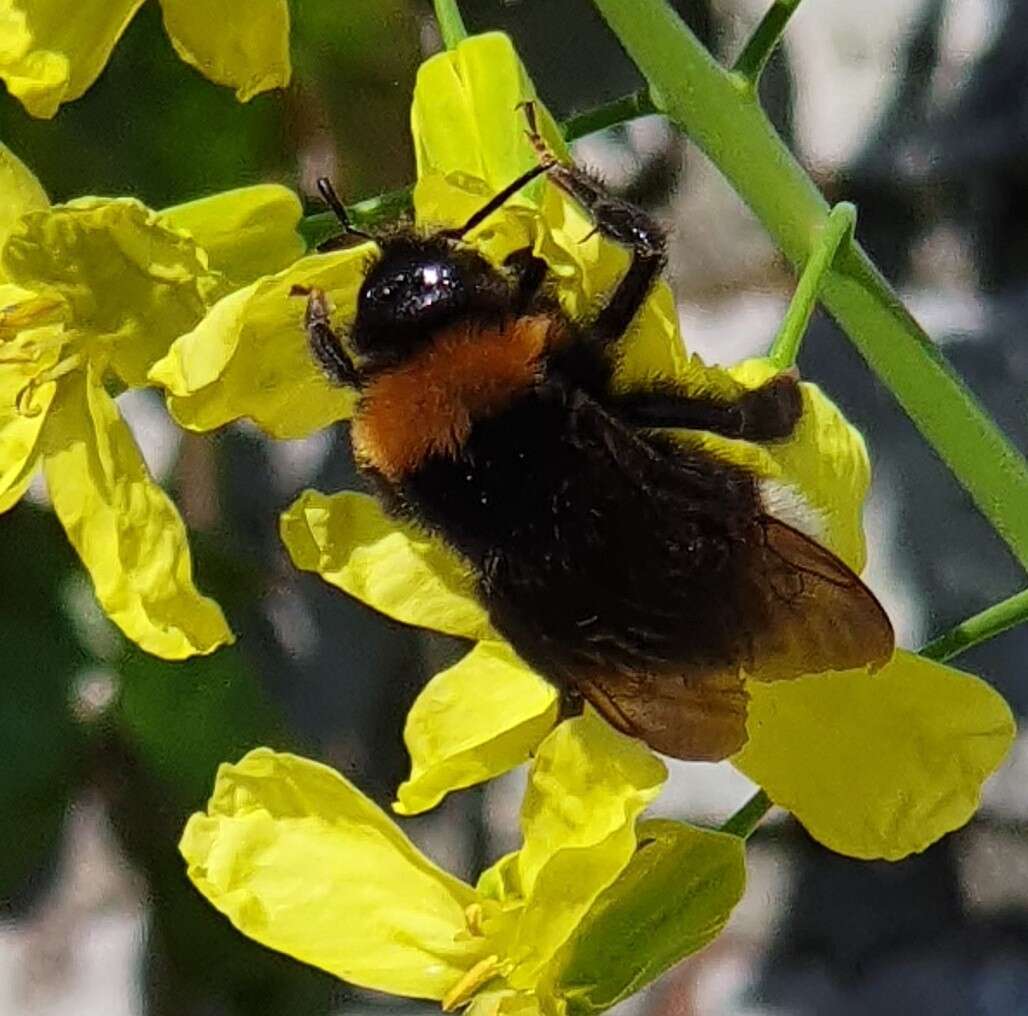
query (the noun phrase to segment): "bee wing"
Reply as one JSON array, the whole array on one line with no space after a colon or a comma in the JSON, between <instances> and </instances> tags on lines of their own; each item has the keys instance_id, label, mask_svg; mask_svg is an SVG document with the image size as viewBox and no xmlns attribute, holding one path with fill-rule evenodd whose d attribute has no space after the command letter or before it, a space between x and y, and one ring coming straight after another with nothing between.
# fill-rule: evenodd
<instances>
[{"instance_id":1,"label":"bee wing","mask_svg":"<svg viewBox=\"0 0 1028 1016\"><path fill-rule=\"evenodd\" d=\"M776 519L767 516L759 522L763 537L752 544L738 609L741 667L678 668L651 675L632 674L615 668L589 667L590 672L574 674L574 684L580 692L616 729L645 741L654 750L680 759L714 761L735 753L746 741L747 694L744 679L772 681L866 666L879 667L891 657L894 646L893 630L885 612L872 593L846 565L810 538Z\"/></svg>"},{"instance_id":2,"label":"bee wing","mask_svg":"<svg viewBox=\"0 0 1028 1016\"><path fill-rule=\"evenodd\" d=\"M871 591L847 565L806 535L774 518L766 516L760 521L764 539L756 545L741 616L744 622L750 617L750 659L745 669L752 680L775 681L810 674L869 666L876 669L888 661L894 651L894 633L887 615Z\"/></svg>"},{"instance_id":3,"label":"bee wing","mask_svg":"<svg viewBox=\"0 0 1028 1016\"><path fill-rule=\"evenodd\" d=\"M655 751L684 760L718 761L736 752L746 741L747 694L741 675L736 671L687 676L680 675L640 678L622 673L605 673L597 677L575 679L575 686L585 699L613 726L627 735L641 739Z\"/></svg>"}]
</instances>

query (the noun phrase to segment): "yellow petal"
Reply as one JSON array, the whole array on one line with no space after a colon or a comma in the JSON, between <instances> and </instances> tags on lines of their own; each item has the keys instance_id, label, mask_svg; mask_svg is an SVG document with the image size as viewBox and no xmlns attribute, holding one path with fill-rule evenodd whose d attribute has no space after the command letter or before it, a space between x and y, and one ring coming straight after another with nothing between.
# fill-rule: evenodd
<instances>
[{"instance_id":1,"label":"yellow petal","mask_svg":"<svg viewBox=\"0 0 1028 1016\"><path fill-rule=\"evenodd\" d=\"M294 191L276 184L261 184L220 193L165 209L159 213L159 220L172 229L183 230L206 252L210 268L225 275L233 286L242 287L263 276L283 270L300 258L305 251L305 243L297 229L304 210Z\"/></svg>"},{"instance_id":2,"label":"yellow petal","mask_svg":"<svg viewBox=\"0 0 1028 1016\"><path fill-rule=\"evenodd\" d=\"M347 490L330 496L309 489L282 515L280 533L297 568L320 573L325 580L395 620L470 639L497 639L475 594L473 577L467 566L442 543L388 517L372 497Z\"/></svg>"},{"instance_id":3,"label":"yellow petal","mask_svg":"<svg viewBox=\"0 0 1028 1016\"><path fill-rule=\"evenodd\" d=\"M35 379L57 362L63 338L63 329L59 324L21 330L16 336L0 343L0 512L6 511L20 499L34 475L38 459L38 443L56 387L54 381L35 385ZM14 287L0 286L0 300L4 291L11 291ZM3 337L2 327L3 316L0 312L0 341ZM10 312L17 313L17 305Z\"/></svg>"},{"instance_id":4,"label":"yellow petal","mask_svg":"<svg viewBox=\"0 0 1028 1016\"><path fill-rule=\"evenodd\" d=\"M525 120L518 104L535 97L535 91L507 35L495 32L472 36L453 49L430 58L419 67L410 116L419 179L429 177L449 178L455 186L484 200L536 164L536 156L524 133ZM418 220L441 226L461 225L468 211L443 204L427 205L416 187L415 206ZM557 154L567 155L557 126L542 104L536 106L542 132ZM535 208L543 187L539 183L512 197L509 207Z\"/></svg>"},{"instance_id":5,"label":"yellow petal","mask_svg":"<svg viewBox=\"0 0 1028 1016\"><path fill-rule=\"evenodd\" d=\"M356 249L301 259L279 274L259 281L222 299L194 329L177 340L150 372L150 380L167 388L169 408L180 425L193 430L209 430L240 418L249 418L274 437L282 439L303 437L351 414L356 398L352 391L332 386L317 367L310 352L303 324L305 300L290 293L294 285L315 286L326 291L334 308L334 319L342 333L355 312L357 293L371 246L363 245Z\"/></svg>"},{"instance_id":6,"label":"yellow petal","mask_svg":"<svg viewBox=\"0 0 1028 1016\"><path fill-rule=\"evenodd\" d=\"M91 86L105 65L114 46L144 0L78 0L71 6L64 0L6 0L0 7L0 30L10 29L20 36L18 43L7 41L0 51L0 75L11 94L18 98L33 116L49 118L54 115L60 104L78 98Z\"/></svg>"},{"instance_id":7,"label":"yellow petal","mask_svg":"<svg viewBox=\"0 0 1028 1016\"><path fill-rule=\"evenodd\" d=\"M234 87L239 101L245 102L262 91L285 87L290 80L289 33L289 13L287 0L207 0L199 5L193 0L160 0L166 29L179 56L214 82Z\"/></svg>"},{"instance_id":8,"label":"yellow petal","mask_svg":"<svg viewBox=\"0 0 1028 1016\"><path fill-rule=\"evenodd\" d=\"M763 787L774 802L790 810L816 839L833 850L855 857L896 860L925 849L940 837L966 823L977 807L982 783L1004 759L1015 733L1009 705L981 679L900 650L891 662L871 677L864 671L851 671L771 684L750 684L749 743L733 760L737 768Z\"/></svg>"},{"instance_id":9,"label":"yellow petal","mask_svg":"<svg viewBox=\"0 0 1028 1016\"><path fill-rule=\"evenodd\" d=\"M416 849L388 817L340 774L315 762L261 748L249 753L237 765L222 765L206 814L193 814L179 844L191 879L201 893L241 931L263 944L359 985L407 996L441 999L482 956L482 940L467 939L465 909L475 901L473 889L437 868Z\"/></svg>"},{"instance_id":10,"label":"yellow petal","mask_svg":"<svg viewBox=\"0 0 1028 1016\"><path fill-rule=\"evenodd\" d=\"M552 1010L542 1008L539 1000L533 992L516 992L507 988L477 993L465 1011L468 1016L541 1016L545 1012L547 1016L553 1016Z\"/></svg>"},{"instance_id":11,"label":"yellow petal","mask_svg":"<svg viewBox=\"0 0 1028 1016\"><path fill-rule=\"evenodd\" d=\"M47 197L40 183L27 167L7 147L0 143L0 249L17 221L28 212L45 210L49 204ZM2 29L2 6L0 6L0 32ZM4 307L10 301L4 300ZM0 282L4 276L0 273Z\"/></svg>"},{"instance_id":12,"label":"yellow petal","mask_svg":"<svg viewBox=\"0 0 1028 1016\"><path fill-rule=\"evenodd\" d=\"M175 337L189 330L202 318L219 278L209 272L203 255L194 242L161 224L157 216L134 199L83 199L70 205L22 216L3 249L2 267L10 279L21 286L65 299L76 331L102 341L110 350L112 368L131 386L145 385L147 371Z\"/></svg>"},{"instance_id":13,"label":"yellow petal","mask_svg":"<svg viewBox=\"0 0 1028 1016\"><path fill-rule=\"evenodd\" d=\"M406 721L404 739L411 758L411 777L398 788L394 810L407 816L433 808L449 792L486 781L523 763L556 722L559 700L555 689L522 663L506 642L481 642L459 662L431 679L414 702Z\"/></svg>"},{"instance_id":14,"label":"yellow petal","mask_svg":"<svg viewBox=\"0 0 1028 1016\"><path fill-rule=\"evenodd\" d=\"M184 526L169 498L152 480L131 435L114 404L91 371L88 379L81 371L60 379L42 438L45 474L54 509L90 575L101 607L130 639L147 651L168 659L179 659L209 652L233 639L218 604L199 594L193 583L191 562Z\"/></svg>"},{"instance_id":15,"label":"yellow petal","mask_svg":"<svg viewBox=\"0 0 1028 1016\"><path fill-rule=\"evenodd\" d=\"M517 860L518 880L526 902L507 954L517 965L507 979L513 988L528 988L534 984L542 968L570 936L598 897L628 864L636 848L635 820L658 793L667 775L664 764L641 743L618 733L588 708L584 714L560 724L538 748L522 807L521 821L524 843Z\"/></svg>"}]
</instances>

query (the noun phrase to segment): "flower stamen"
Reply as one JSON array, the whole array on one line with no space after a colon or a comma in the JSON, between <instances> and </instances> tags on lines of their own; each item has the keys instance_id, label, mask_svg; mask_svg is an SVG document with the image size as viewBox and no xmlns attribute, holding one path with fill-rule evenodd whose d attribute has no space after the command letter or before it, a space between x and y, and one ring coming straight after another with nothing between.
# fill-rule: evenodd
<instances>
[{"instance_id":1,"label":"flower stamen","mask_svg":"<svg viewBox=\"0 0 1028 1016\"><path fill-rule=\"evenodd\" d=\"M499 973L501 968L499 956L492 955L480 961L470 968L458 982L444 997L441 1001L441 1007L444 1012L451 1012L469 1001L477 990ZM473 909L473 905L468 910Z\"/></svg>"}]
</instances>

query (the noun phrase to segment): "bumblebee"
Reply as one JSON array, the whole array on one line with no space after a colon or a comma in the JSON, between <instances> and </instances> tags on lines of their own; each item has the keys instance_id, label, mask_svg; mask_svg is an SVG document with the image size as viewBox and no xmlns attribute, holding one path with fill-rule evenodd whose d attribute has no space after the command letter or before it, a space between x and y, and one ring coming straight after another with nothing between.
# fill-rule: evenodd
<instances>
[{"instance_id":1,"label":"bumblebee","mask_svg":"<svg viewBox=\"0 0 1028 1016\"><path fill-rule=\"evenodd\" d=\"M761 481L747 470L674 440L667 428L691 428L760 443L788 437L802 413L797 378L783 373L732 401L684 392L670 382L624 391L613 384L620 342L666 263L666 235L642 210L609 194L583 170L558 162L537 133L529 106L529 132L539 163L491 199L461 229L423 233L406 230L375 237L379 251L360 286L356 315L345 341L333 330L324 293L309 289L305 320L311 351L330 380L360 393L351 433L356 461L389 512L441 539L469 564L492 623L525 662L560 689L567 708L589 701L615 728L681 760L719 760L738 750L746 739L746 678L765 681L884 663L893 653L893 629L877 600L848 567L808 535L774 515ZM573 320L556 302L546 263L524 248L496 267L464 241L466 234L542 173L585 208L599 233L630 251L630 264L600 310L587 320ZM368 236L352 228L329 182L318 185L349 235Z\"/></svg>"}]
</instances>

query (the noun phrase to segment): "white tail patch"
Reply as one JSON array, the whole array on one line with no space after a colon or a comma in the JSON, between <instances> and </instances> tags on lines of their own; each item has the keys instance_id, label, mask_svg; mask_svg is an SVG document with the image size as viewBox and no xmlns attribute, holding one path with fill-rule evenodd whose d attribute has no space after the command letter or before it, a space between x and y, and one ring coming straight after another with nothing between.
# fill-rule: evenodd
<instances>
[{"instance_id":1,"label":"white tail patch","mask_svg":"<svg viewBox=\"0 0 1028 1016\"><path fill-rule=\"evenodd\" d=\"M826 522L823 512L811 504L796 486L769 479L762 479L759 484L759 493L765 512L815 540L821 542L826 530Z\"/></svg>"}]
</instances>

